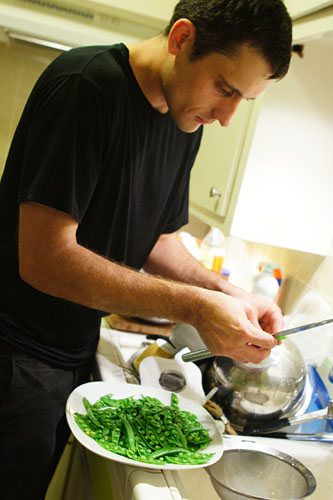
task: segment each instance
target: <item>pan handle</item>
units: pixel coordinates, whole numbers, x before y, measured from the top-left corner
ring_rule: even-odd
[[[267,433],[274,432],[282,428],[290,425],[288,418],[281,418],[283,419],[272,420],[267,422],[253,423],[247,423],[242,431],[243,434],[248,435],[258,435]]]
[[[297,416],[294,417],[278,419],[260,423],[249,423],[244,426],[243,433],[249,435],[254,435],[262,433],[268,433],[276,431],[286,426],[305,423],[311,421],[323,418],[331,419],[333,416],[333,399],[330,399],[328,407],[323,409]]]

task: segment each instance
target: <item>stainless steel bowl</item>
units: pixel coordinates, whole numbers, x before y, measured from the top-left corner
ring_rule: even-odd
[[[312,473],[298,460],[280,451],[253,443],[241,443],[233,448],[225,450],[220,460],[206,469],[209,475],[215,490],[223,500],[244,500],[248,499],[265,500],[298,500],[303,499],[310,495],[316,489],[316,480]]]
[[[283,343],[272,350],[271,355],[260,364],[243,364],[226,357],[216,357],[204,374],[204,383],[206,393],[215,386],[219,389],[215,397],[216,402],[221,405],[226,415],[237,430],[241,431],[248,422],[258,422],[276,419],[282,416],[291,416],[295,414],[303,403],[306,378],[306,367],[299,349],[290,339],[285,339]]]

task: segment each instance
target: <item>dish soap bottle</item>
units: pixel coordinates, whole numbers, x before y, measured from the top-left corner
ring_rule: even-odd
[[[223,233],[216,227],[212,227],[202,241],[201,246],[201,262],[207,269],[215,271],[221,274],[222,270],[223,262],[225,255],[225,238]]]
[[[278,295],[281,279],[279,280],[278,276],[276,271],[280,269],[272,264],[267,263],[265,264],[261,263],[259,266],[260,273],[253,278],[253,284],[252,293],[270,301],[274,301]]]

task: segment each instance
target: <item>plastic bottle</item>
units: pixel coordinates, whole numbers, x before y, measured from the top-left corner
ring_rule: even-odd
[[[193,236],[189,233],[184,231],[181,231],[177,234],[179,239],[196,260],[201,260],[201,253],[200,240]]]
[[[155,356],[169,359],[173,358],[177,351],[178,350],[165,340],[161,339],[157,339],[157,340],[144,349],[140,352],[136,353],[132,359],[132,367],[139,373],[139,366],[142,360],[150,356]]]
[[[221,273],[223,278],[227,280],[229,280],[230,275],[230,271],[228,269],[224,268],[222,268],[222,273]]]
[[[221,274],[224,259],[225,255],[225,238],[223,234],[219,229],[215,227],[211,227],[210,231],[207,234],[202,241],[201,248],[202,253],[201,256],[201,262],[207,269],[215,271]]]
[[[253,282],[252,293],[256,295],[266,299],[270,301],[274,301],[278,293],[279,289],[279,280],[275,277],[276,273],[276,266],[272,264],[260,264],[259,268],[261,272],[253,278]]]

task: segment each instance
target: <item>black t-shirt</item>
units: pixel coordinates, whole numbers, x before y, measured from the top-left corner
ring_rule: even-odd
[[[102,312],[42,293],[22,281],[18,273],[17,242],[18,216],[19,203],[32,200],[70,214],[78,222],[77,241],[83,246],[99,254],[137,269],[142,267],[160,234],[174,232],[187,222],[189,176],[201,139],[201,129],[188,135],[177,128],[169,114],[160,114],[149,103],[139,87],[129,64],[127,48],[122,44],[111,46],[87,47],[74,49],[58,57],[39,78],[28,100],[13,139],[0,187],[0,339],[13,346],[60,366],[78,366],[94,353],[97,345]]]

